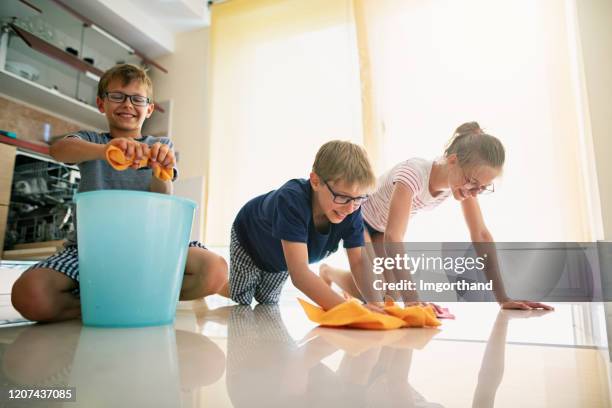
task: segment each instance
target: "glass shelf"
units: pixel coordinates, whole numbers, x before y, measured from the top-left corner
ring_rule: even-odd
[[[78,47],[72,45],[79,53],[79,58],[92,58],[95,66],[103,71],[120,62],[131,63],[138,65],[144,64],[153,66],[167,74],[166,69],[148,58],[145,55],[106,31],[91,20],[81,15],[64,2],[57,0],[27,0],[33,5],[41,9],[47,23],[55,29],[57,39],[64,38],[64,43],[68,46],[70,41],[65,39],[77,40]],[[65,47],[59,46],[59,48],[65,49]]]
[[[103,73],[103,71],[73,55],[61,49],[54,45],[14,24],[9,24],[13,29],[29,47],[63,63],[70,66],[75,69],[84,73],[90,73],[96,76],[98,80]]]
[[[37,82],[31,81],[11,72],[0,69],[0,88],[4,94],[16,99],[32,105],[37,106],[66,118],[76,121],[93,129],[106,130],[107,124],[105,116],[99,112],[96,108],[88,104],[81,102],[74,98],[63,94],[56,90],[53,90]]]
[[[102,72],[73,56],[37,37],[17,26],[11,25],[18,35],[11,36],[7,53],[7,61],[5,69],[21,76],[31,81],[36,82],[51,90],[74,98],[95,108],[95,100],[98,80]]]
[[[43,72],[48,69],[50,69],[60,72],[64,71],[66,64],[78,74],[72,77],[76,79],[76,87],[74,91],[67,91],[63,89],[57,84],[47,84],[48,87],[58,90],[68,95],[72,95],[77,99],[92,106],[96,106],[95,102],[97,90],[97,83],[104,72],[79,58],[36,36],[21,27],[11,23],[10,26],[23,41],[26,44],[20,47],[21,42],[17,41],[10,41],[9,50],[14,49],[20,49],[22,56],[28,54],[25,45],[42,54],[49,58],[44,58],[43,64],[39,72]],[[155,104],[155,110],[164,113],[165,111],[159,104]],[[10,61],[10,53],[7,57],[7,61]],[[18,58],[15,61],[20,61],[24,57]],[[35,56],[31,60],[36,61]],[[115,63],[110,64],[111,68]],[[83,86],[79,85],[84,82]],[[118,44],[115,48],[119,48]]]
[[[4,16],[8,19],[14,18],[25,19],[33,17],[40,15],[41,10],[32,4],[27,1],[17,0],[5,0],[0,2],[0,16]]]
[[[98,29],[96,25],[86,27],[84,31],[83,54],[86,57],[93,58],[96,66],[103,70],[107,70],[118,63],[129,63],[137,65],[141,65],[142,58],[135,54],[135,51],[114,38],[108,36],[105,32]]]
[[[71,47],[78,50],[80,47],[83,28],[82,22],[74,18],[61,8],[57,7],[53,1],[45,0],[26,0],[33,6],[42,11],[39,15],[34,16],[27,18],[19,18],[16,22],[19,26],[45,41],[54,45],[62,50]],[[9,0],[10,3],[15,0]]]

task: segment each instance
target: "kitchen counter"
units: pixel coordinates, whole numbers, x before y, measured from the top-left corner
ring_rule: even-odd
[[[15,146],[21,149],[25,149],[50,156],[50,147],[43,143],[37,143],[29,141],[18,139],[14,139],[0,134],[0,142],[3,143]]]

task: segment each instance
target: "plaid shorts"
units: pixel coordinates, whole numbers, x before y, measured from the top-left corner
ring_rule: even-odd
[[[78,282],[79,280],[78,257],[78,248],[76,245],[67,246],[65,249],[38,263],[27,269],[45,268],[52,269],[64,274],[69,277]],[[208,249],[203,244],[198,241],[190,241],[188,247],[196,247],[204,249]]]
[[[230,252],[229,289],[231,299],[239,304],[250,305],[254,297],[258,303],[265,304],[277,304],[279,300],[282,288],[289,275],[287,271],[275,272],[268,272],[263,270],[256,265],[245,249],[240,243],[233,226],[231,231]]]

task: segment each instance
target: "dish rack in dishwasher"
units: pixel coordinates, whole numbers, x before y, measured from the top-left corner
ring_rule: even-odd
[[[65,239],[68,234],[74,230],[73,219],[73,198],[77,190],[80,179],[80,174],[77,167],[56,162],[48,158],[24,152],[18,151],[16,158],[7,225],[7,232],[5,240],[5,249],[10,249],[16,244],[40,242]]]

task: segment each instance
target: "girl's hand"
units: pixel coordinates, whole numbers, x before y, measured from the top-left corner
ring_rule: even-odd
[[[158,166],[165,168],[171,168],[175,167],[176,162],[174,153],[167,144],[163,144],[158,142],[151,146],[150,151],[150,167],[154,168]]]
[[[500,305],[502,309],[507,309],[530,310],[537,309],[550,310],[554,310],[554,307],[541,303],[537,302],[533,302],[524,300],[509,300],[501,303]]]
[[[444,315],[445,313],[445,312],[442,308],[442,307],[434,303],[424,303],[423,306],[427,306],[427,305],[431,306],[436,314],[437,315]]]
[[[431,306],[438,317],[438,315],[443,315],[446,313],[445,312],[442,308],[442,307],[434,303],[430,303],[424,302],[415,301],[413,302],[404,302],[404,307],[417,306],[423,306],[421,307]]]

